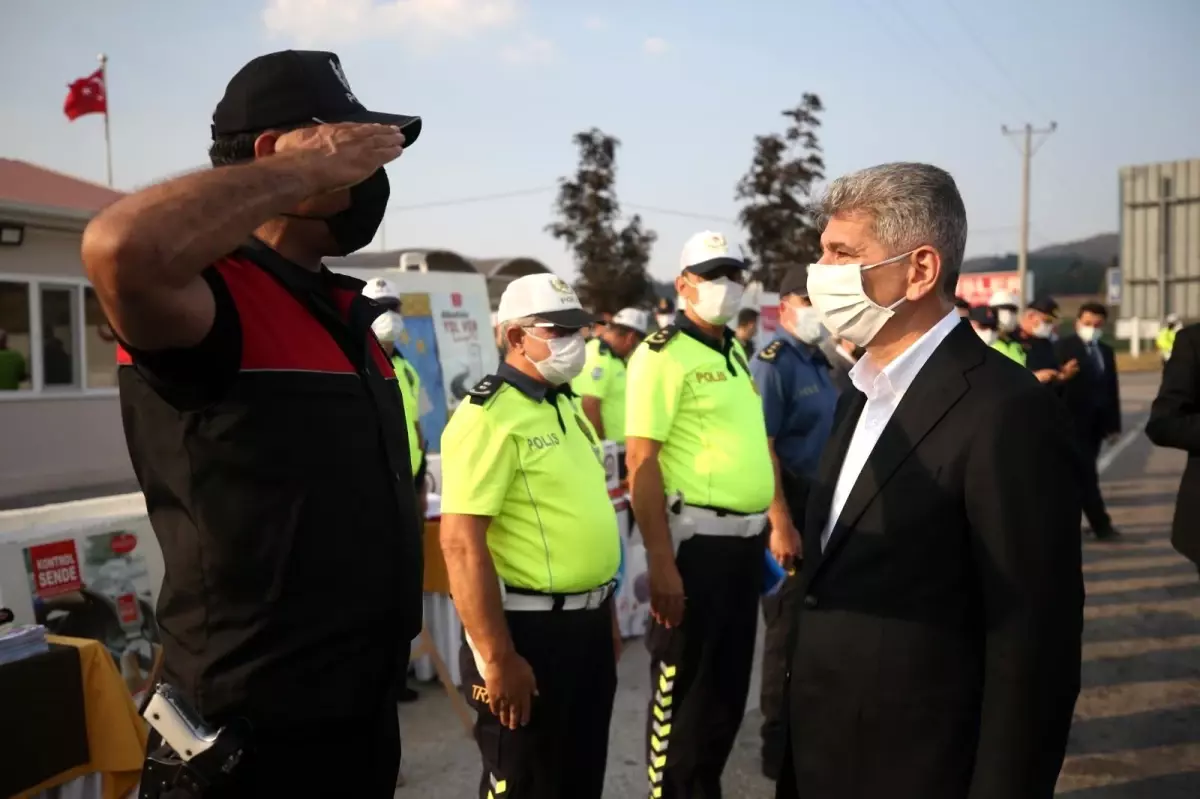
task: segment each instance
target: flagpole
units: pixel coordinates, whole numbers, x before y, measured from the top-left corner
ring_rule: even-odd
[[[104,94],[105,105],[104,118],[104,129],[106,153],[106,163],[107,181],[109,188],[113,186],[112,157],[109,119],[109,111],[110,105],[107,75],[107,66],[108,56],[102,52],[98,57]]]

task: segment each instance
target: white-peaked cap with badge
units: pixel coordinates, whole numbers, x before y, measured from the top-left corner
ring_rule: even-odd
[[[619,325],[633,330],[643,335],[647,334],[650,328],[651,316],[650,311],[631,307],[627,307],[617,312],[609,321],[610,325]]]
[[[743,259],[731,254],[729,244],[722,233],[711,231],[703,231],[690,237],[685,244],[681,254],[680,271],[693,273],[705,278],[713,272],[731,267],[743,269],[748,267]]]
[[[363,289],[362,294],[368,298],[377,300],[382,299],[399,299],[399,293],[397,289],[391,282],[384,278],[380,277],[376,277],[367,281]]]
[[[1011,292],[1001,290],[993,293],[989,300],[988,307],[995,308],[1001,308],[1010,307],[1014,309],[1018,307],[1018,300],[1016,294]]]
[[[506,287],[501,297],[496,317],[497,324],[502,324],[526,317],[535,317],[558,326],[569,328],[579,328],[593,324],[595,320],[592,315],[584,311],[576,293],[568,284],[555,275],[542,273],[516,278]]]

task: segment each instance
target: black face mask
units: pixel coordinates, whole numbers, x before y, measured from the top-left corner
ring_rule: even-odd
[[[347,208],[329,216],[313,216],[294,214],[283,214],[289,218],[319,220],[325,222],[337,247],[337,251],[329,255],[347,255],[365,247],[372,241],[382,222],[390,195],[390,184],[386,171],[381,167],[368,178],[350,189],[350,203]]]

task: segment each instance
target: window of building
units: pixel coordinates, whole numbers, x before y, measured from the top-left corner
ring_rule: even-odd
[[[42,286],[40,292],[42,343],[41,361],[42,365],[42,385],[48,389],[78,386],[77,359],[77,338],[74,308],[78,290],[74,287]]]
[[[32,389],[31,362],[30,287],[27,283],[0,282],[0,393]]]
[[[114,333],[107,321],[94,290],[90,287],[84,287],[84,351],[86,355],[86,388],[111,388],[117,385],[116,342]]]

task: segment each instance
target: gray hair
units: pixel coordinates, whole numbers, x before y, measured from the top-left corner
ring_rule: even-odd
[[[864,212],[872,216],[874,234],[891,254],[900,254],[925,244],[934,247],[942,257],[943,289],[948,297],[954,296],[959,272],[962,265],[968,229],[965,206],[952,176],[944,170],[930,164],[899,162],[873,166],[836,179],[830,184],[819,205],[818,221],[822,230],[833,215],[850,212]]]
[[[503,322],[500,326],[501,328],[501,334],[506,352],[511,351],[512,348],[507,335],[510,329],[527,327],[538,321],[536,316],[527,316]]]

